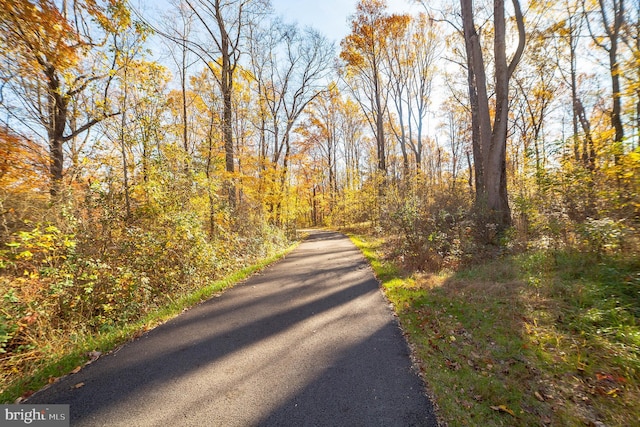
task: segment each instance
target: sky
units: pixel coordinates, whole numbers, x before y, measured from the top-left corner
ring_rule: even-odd
[[[349,18],[355,11],[356,0],[271,0],[276,14],[283,16],[286,21],[297,22],[303,26],[312,26],[331,40],[337,43],[350,32]],[[423,10],[421,6],[417,5],[411,0],[387,0],[388,12],[392,13],[413,12]]]

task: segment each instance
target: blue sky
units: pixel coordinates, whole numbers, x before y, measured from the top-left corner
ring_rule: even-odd
[[[355,11],[355,6],[358,0],[272,0],[272,4],[276,13],[285,17],[287,21],[296,21],[301,25],[314,27],[333,41],[338,42],[349,33],[349,18]],[[387,3],[389,12],[397,13],[422,10],[422,6],[416,6],[412,0],[387,0]]]

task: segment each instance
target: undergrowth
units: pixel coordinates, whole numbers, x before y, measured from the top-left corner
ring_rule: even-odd
[[[285,250],[291,243],[284,229],[267,223],[259,209],[248,205],[239,208],[235,218],[222,206],[216,208],[214,222],[194,206],[199,192],[194,190],[141,197],[128,216],[116,197],[98,186],[69,194],[54,203],[45,197],[5,194],[0,198],[6,210],[0,218],[0,390],[3,402],[11,402],[79,366],[89,353],[107,350],[145,329],[218,291],[258,266]]]
[[[387,296],[394,305],[402,326],[413,348],[426,383],[432,393],[444,424],[455,425],[528,426],[537,425],[580,426],[587,425],[628,426],[640,423],[640,260],[632,256],[592,254],[568,250],[537,250],[515,255],[509,255],[474,266],[433,273],[405,269],[398,260],[386,256],[394,250],[381,238],[353,236],[353,240],[371,262]]]
[[[62,376],[80,369],[83,365],[90,363],[102,353],[107,352],[136,337],[193,306],[207,299],[242,280],[280,258],[295,248],[297,244],[293,245],[254,264],[238,270],[219,280],[214,281],[181,296],[159,308],[132,322],[111,323],[108,327],[102,327],[97,331],[83,330],[65,334],[61,331],[49,340],[33,347],[33,357],[27,359],[24,352],[4,357],[1,363],[12,368],[3,370],[2,385],[0,392],[0,403],[12,403],[27,397],[47,384],[55,381]]]

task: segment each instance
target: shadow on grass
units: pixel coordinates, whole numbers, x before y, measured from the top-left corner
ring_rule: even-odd
[[[638,316],[640,305],[640,263],[634,258],[596,258],[586,254],[563,252],[538,252],[503,258],[457,272],[439,275],[411,272],[400,274],[400,269],[390,267],[375,250],[382,242],[372,243],[356,238],[375,266],[383,266],[379,277],[414,348],[424,374],[428,378],[443,418],[452,424],[485,425],[594,425],[602,421],[607,425],[635,425],[640,419],[640,410],[637,403],[640,399],[640,323]]]

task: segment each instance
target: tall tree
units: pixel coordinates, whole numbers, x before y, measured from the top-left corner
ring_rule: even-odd
[[[266,10],[268,3],[264,0],[184,0],[202,26],[207,38],[201,41],[190,44],[193,50],[204,59],[206,64],[210,67],[220,86],[223,101],[222,128],[225,156],[225,165],[226,171],[229,176],[226,183],[229,205],[234,208],[236,204],[236,189],[232,179],[235,171],[235,148],[233,130],[233,108],[234,80],[243,50],[245,31],[254,18]]]
[[[409,74],[414,68],[412,53],[407,47],[410,42],[408,29],[411,19],[409,15],[392,15],[387,18],[388,26],[387,36],[388,42],[383,53],[384,58],[387,63],[385,68],[388,73],[388,79],[390,90],[397,115],[398,126],[393,126],[395,120],[389,120],[393,132],[400,146],[403,162],[403,175],[406,179],[409,175],[408,139],[406,122],[405,100],[410,97],[409,90]]]
[[[629,95],[635,101],[635,121],[633,125],[635,128],[635,147],[640,147],[640,4],[635,8],[630,9],[635,13],[627,19],[626,32],[625,36],[623,40],[631,54],[626,62],[626,69],[630,71],[623,74],[627,80],[627,88]]]
[[[111,109],[108,97],[110,84],[115,74],[120,52],[117,47],[109,44],[113,39],[111,35],[127,30],[131,23],[125,0],[111,0],[100,2],[93,0],[78,0],[60,3],[48,0],[34,2],[29,0],[0,0],[0,31],[3,35],[3,40],[0,44],[6,67],[1,73],[7,75],[8,87],[17,103],[6,110],[15,120],[14,130],[18,133],[46,139],[49,151],[50,192],[54,196],[58,194],[64,174],[65,144],[106,118],[119,113]],[[93,105],[90,109],[77,107],[84,103]],[[46,135],[41,135],[38,128],[43,129]],[[103,97],[96,97],[95,93],[102,93]]]
[[[294,25],[286,24],[279,20],[273,20],[272,25],[260,40],[253,40],[253,52],[262,51],[257,57],[266,60],[253,63],[254,76],[263,78],[254,85],[259,97],[259,122],[263,161],[268,160],[270,187],[266,192],[270,195],[269,210],[279,222],[281,201],[285,187],[292,150],[291,138],[295,125],[307,107],[325,88],[325,79],[330,71],[331,59],[334,54],[334,48],[325,37],[311,28],[301,29]],[[267,151],[271,153],[267,160]]]
[[[586,169],[593,171],[596,166],[596,151],[590,122],[580,89],[581,83],[585,78],[584,74],[579,73],[578,60],[582,51],[578,50],[581,46],[582,32],[584,25],[584,14],[579,13],[580,5],[574,0],[565,0],[563,7],[563,19],[550,27],[554,33],[553,39],[555,43],[556,60],[555,65],[559,74],[570,89],[571,97],[573,141],[573,154],[576,162],[581,162]]]
[[[421,14],[413,20],[407,46],[413,59],[413,65],[410,70],[409,79],[409,95],[406,101],[409,117],[409,144],[415,158],[415,166],[417,170],[421,169],[425,136],[425,121],[431,100],[432,87],[436,72],[435,65],[439,46],[437,32],[437,28],[432,20],[428,19],[426,14]]]
[[[506,161],[506,147],[509,113],[509,81],[524,51],[525,43],[524,18],[518,0],[512,0],[518,32],[518,46],[511,61],[507,62],[506,43],[506,25],[504,0],[493,0],[493,39],[495,99],[494,98],[495,112],[492,112],[487,83],[487,73],[481,45],[481,39],[474,21],[473,0],[460,0],[468,71],[468,84],[472,115],[472,138],[476,175],[476,204],[482,209],[487,209],[490,219],[500,231],[510,225],[511,219],[507,190]]]
[[[341,118],[341,95],[335,83],[331,83],[329,88],[314,100],[310,105],[310,110],[307,114],[307,119],[298,131],[304,137],[307,150],[319,149],[322,166],[324,174],[328,179],[327,187],[329,192],[330,209],[333,208],[337,191],[337,151]]]
[[[190,68],[197,61],[191,51],[191,47],[188,42],[192,37],[194,18],[194,13],[189,6],[180,0],[173,0],[171,13],[166,18],[166,34],[170,35],[170,39],[166,39],[169,53],[176,67],[180,86],[181,112],[181,121],[180,130],[183,148],[185,152],[185,172],[188,172],[189,166],[188,162],[192,149],[193,142],[190,136],[189,110],[190,104],[194,102],[193,98],[187,88]]]
[[[596,45],[607,52],[609,61],[609,74],[611,79],[612,101],[612,107],[610,115],[611,124],[615,132],[613,152],[616,164],[620,163],[620,159],[624,152],[623,146],[624,134],[624,129],[622,121],[622,92],[620,80],[621,69],[619,59],[619,48],[622,36],[622,32],[625,16],[625,4],[624,0],[598,0],[598,6],[593,12],[599,15],[600,21],[604,36],[599,32],[595,33],[591,25],[591,20],[588,16],[586,21],[593,40]],[[583,6],[586,10],[585,1],[583,0]]]
[[[514,82],[518,89],[518,94],[514,107],[516,116],[515,125],[519,130],[520,136],[519,140],[523,145],[523,154],[526,160],[533,152],[535,165],[535,173],[539,182],[545,167],[546,157],[544,153],[544,143],[543,138],[544,124],[548,119],[552,102],[558,89],[555,63],[547,59],[553,57],[552,46],[546,41],[550,33],[547,31],[530,31],[528,54],[523,57],[524,67],[514,75]],[[525,161],[522,168],[526,171],[528,165]]]
[[[386,100],[386,89],[382,77],[382,71],[388,22],[386,11],[387,6],[385,0],[360,0],[356,6],[356,12],[351,21],[351,32],[341,43],[342,50],[340,56],[345,62],[347,68],[345,81],[349,82],[353,78],[355,84],[350,85],[352,90],[366,114],[376,139],[377,159],[377,169],[385,175],[387,169],[386,156],[385,117],[387,109]],[[361,94],[363,99],[356,95]]]

